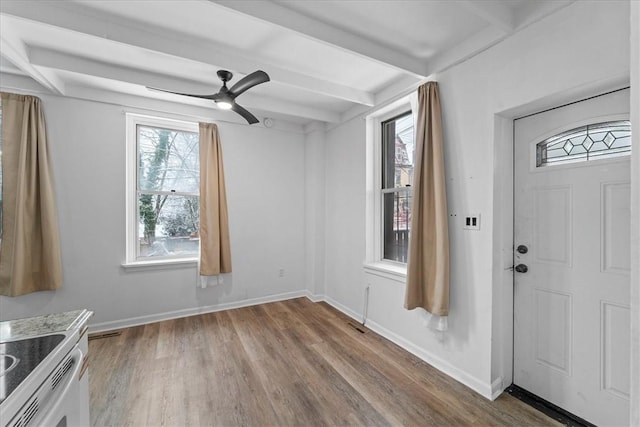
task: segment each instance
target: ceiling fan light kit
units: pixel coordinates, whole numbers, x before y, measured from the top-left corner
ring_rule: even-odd
[[[224,84],[217,93],[209,95],[191,94],[175,92],[157,88],[146,87],[150,89],[168,93],[205,99],[213,100],[220,109],[227,110],[232,110],[244,118],[250,124],[258,123],[259,121],[254,115],[235,102],[237,97],[246,91],[257,85],[270,81],[268,74],[261,70],[256,71],[239,80],[236,84],[229,89],[226,84],[233,76],[232,72],[225,70],[219,70],[217,74]]]
[[[232,108],[232,104],[230,102],[224,101],[216,101],[216,105],[221,109],[226,110],[228,110]]]

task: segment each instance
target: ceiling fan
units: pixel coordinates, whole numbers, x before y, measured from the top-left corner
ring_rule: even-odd
[[[147,87],[149,89],[169,93],[186,96],[213,100],[220,109],[231,110],[242,116],[250,124],[258,123],[259,121],[256,117],[244,108],[235,102],[235,98],[256,85],[270,81],[268,74],[261,70],[256,71],[242,78],[229,89],[226,83],[232,79],[233,75],[230,71],[220,69],[217,73],[218,77],[222,80],[223,84],[222,88],[217,93],[209,95],[191,94],[175,92],[157,88]]]

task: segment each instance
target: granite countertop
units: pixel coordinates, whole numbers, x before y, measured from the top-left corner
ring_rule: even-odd
[[[35,336],[76,329],[84,326],[94,313],[85,309],[51,314],[27,318],[4,321],[0,322],[0,342],[8,341]]]

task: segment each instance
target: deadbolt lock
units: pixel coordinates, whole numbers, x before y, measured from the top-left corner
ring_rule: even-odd
[[[519,245],[517,248],[517,252],[521,254],[526,254],[528,251],[528,247],[524,245]]]

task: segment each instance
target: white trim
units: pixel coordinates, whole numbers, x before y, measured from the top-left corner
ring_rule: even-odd
[[[374,332],[389,340],[455,380],[470,388],[489,400],[494,400],[502,391],[502,377],[490,384],[482,381],[444,360],[417,346],[409,341],[371,320],[367,320],[365,326]],[[361,322],[361,315],[329,297],[325,296],[324,300],[331,306],[357,321]]]
[[[489,384],[482,381],[444,360],[417,346],[411,342],[373,321],[367,319],[365,325],[369,329],[394,343],[457,381],[470,388],[489,400],[494,400],[505,390],[504,382],[502,377],[497,378],[493,383]],[[325,296],[324,301],[330,305],[358,322],[362,322],[362,315],[338,302],[331,297]]]
[[[406,264],[389,261],[378,261],[380,262],[365,263],[363,267],[366,273],[374,275],[399,282],[403,284],[406,284],[407,269]]]
[[[197,266],[198,260],[194,258],[189,258],[179,259],[174,258],[170,259],[147,260],[141,261],[127,262],[121,263],[121,267],[128,271],[128,270],[139,271],[163,269],[189,268]]]
[[[307,292],[305,296],[312,302],[316,303],[325,301],[325,297],[322,295],[318,295],[310,293],[312,292],[306,291]]]
[[[492,385],[482,381],[448,362],[417,346],[408,340],[389,330],[374,321],[367,320],[366,327],[377,333],[387,339],[431,365],[435,368],[461,383],[470,388],[489,400],[493,400],[493,394]]]
[[[342,304],[330,297],[324,295],[323,299],[324,301],[339,311],[345,314],[353,319],[359,323],[362,323],[363,315],[354,311]]]
[[[496,399],[503,393],[506,388],[505,384],[504,386],[504,381],[502,377],[499,377],[491,383],[491,399],[492,401]]]
[[[180,310],[93,324],[89,326],[89,333],[94,334],[153,323],[162,321],[233,309],[246,307],[304,297],[315,303],[323,301],[361,324],[363,315],[354,311],[330,297],[326,296],[313,294],[307,290],[300,290],[286,293],[232,302]],[[486,384],[473,376],[455,367],[449,363],[416,346],[409,341],[403,338],[374,322],[367,319],[366,327],[416,356],[430,365],[480,394],[487,399],[494,400],[501,394],[504,388],[502,378],[498,378],[491,384]]]
[[[297,298],[306,297],[312,300],[307,290],[302,290],[268,296],[249,299],[238,301],[198,307],[148,315],[106,322],[103,322],[89,325],[89,330],[92,334],[148,324],[168,320],[215,312],[252,306],[262,304],[287,300]]]
[[[412,94],[409,94],[367,115],[366,119],[366,212],[365,217],[366,239],[366,250],[365,259],[367,264],[383,261],[382,228],[382,190],[381,186],[382,176],[381,166],[382,162],[382,143],[381,126],[382,122],[393,118],[408,111],[414,116],[414,128],[415,126],[415,115],[412,102]],[[404,188],[392,189],[392,193],[398,190],[407,190]]]

